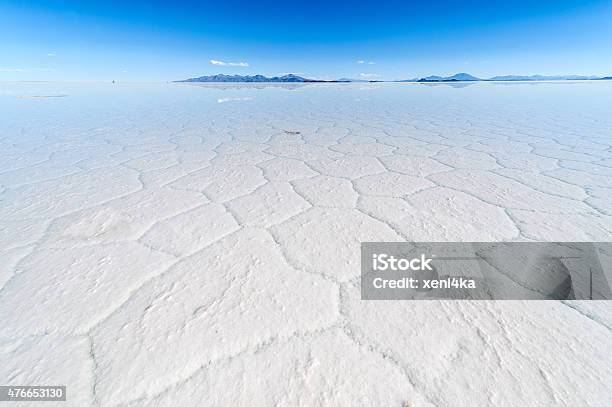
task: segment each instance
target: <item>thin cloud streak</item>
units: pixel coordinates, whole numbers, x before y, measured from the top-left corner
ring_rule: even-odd
[[[226,66],[245,67],[249,67],[249,64],[245,62],[227,62],[211,59],[210,62],[213,65],[222,66]]]
[[[37,72],[55,72],[58,71],[54,68],[6,68],[0,67],[0,73],[6,73]]]

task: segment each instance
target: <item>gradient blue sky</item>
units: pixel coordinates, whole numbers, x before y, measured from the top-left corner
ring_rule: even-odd
[[[230,0],[149,2],[137,1],[0,1],[0,80],[124,80],[165,81],[216,73],[277,75],[290,72],[323,79],[345,77],[373,79],[399,79],[466,72],[482,77],[507,74],[561,74],[612,75],[612,1],[564,0],[531,2],[493,1],[403,1],[316,1],[298,2],[252,1],[248,3]],[[211,60],[227,63],[212,64]]]

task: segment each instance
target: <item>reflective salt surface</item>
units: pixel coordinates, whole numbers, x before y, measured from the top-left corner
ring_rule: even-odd
[[[608,382],[612,374],[612,307],[605,302],[361,302],[359,292],[359,241],[610,241],[612,237],[612,82],[593,81],[553,83],[253,85],[0,83],[0,384],[67,384],[69,405],[165,405],[307,405],[464,406],[483,405],[611,405]]]

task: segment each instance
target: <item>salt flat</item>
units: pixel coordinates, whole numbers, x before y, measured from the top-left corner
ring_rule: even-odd
[[[612,82],[593,81],[553,83],[242,85],[23,83],[0,83],[0,384],[67,385],[69,406],[307,405],[420,406],[530,405],[612,406],[609,384],[612,379],[612,306],[606,302],[543,302],[361,301],[359,293],[359,242],[364,241],[612,241]]]

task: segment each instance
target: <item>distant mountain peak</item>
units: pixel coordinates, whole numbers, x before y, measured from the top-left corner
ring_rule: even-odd
[[[466,81],[480,81],[481,79],[467,73],[461,72],[463,73],[458,73],[454,75],[446,77],[436,76],[430,76],[423,78],[419,79],[418,82],[443,82]]]
[[[361,79],[343,78],[345,77],[337,79],[337,82],[368,82],[368,80],[362,79]]]

